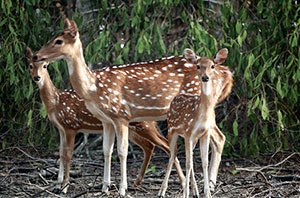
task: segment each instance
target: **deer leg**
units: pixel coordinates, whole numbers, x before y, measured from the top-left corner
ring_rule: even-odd
[[[168,140],[159,132],[156,126],[156,123],[153,122],[149,123],[148,121],[148,123],[153,130],[150,130],[151,133],[138,133],[140,134],[144,137],[150,141],[155,145],[159,147],[167,153],[169,158],[170,158],[170,148],[168,144]],[[184,187],[185,183],[185,177],[181,167],[179,161],[177,157],[175,157],[174,163],[180,180],[181,186]]]
[[[162,184],[158,194],[159,197],[164,197],[165,195],[165,193],[168,187],[168,182],[172,168],[175,158],[176,154],[176,150],[177,146],[178,135],[171,132],[170,132],[168,136],[169,143],[170,147],[170,154],[169,161],[165,175],[165,177]]]
[[[62,184],[62,191],[63,193],[67,193],[69,180],[70,176],[70,163],[72,158],[74,146],[75,136],[76,135],[75,131],[71,130],[70,131],[66,131],[66,143],[64,147],[65,165],[64,163],[65,169],[65,171],[64,180]]]
[[[66,139],[65,135],[65,131],[63,129],[59,129],[60,138],[59,155],[60,156],[59,161],[59,165],[58,180],[57,178],[58,185],[56,187],[55,192],[60,191],[59,189],[60,189],[62,182],[63,184],[64,176],[64,170],[65,158],[64,154],[65,140]]]
[[[191,184],[193,193],[193,197],[197,197],[197,198],[201,197],[199,195],[199,191],[197,185],[196,178],[195,180],[194,166],[192,166],[191,175],[192,179]],[[193,151],[195,147],[197,142],[194,142],[193,147]]]
[[[121,172],[121,179],[119,189],[119,194],[124,197],[127,189],[127,165],[128,145],[128,122],[124,121],[125,122],[119,121],[121,122],[116,122],[114,123],[114,127],[116,132],[117,138],[117,146],[118,154],[120,162]]]
[[[189,196],[189,185],[191,173],[193,165],[193,144],[190,138],[189,136],[189,138],[185,138],[185,143],[186,161],[186,182],[184,188],[183,194],[183,198],[188,198]]]
[[[143,150],[144,154],[144,158],[143,163],[138,176],[134,183],[135,186],[139,186],[142,182],[146,171],[149,165],[155,146],[151,142],[144,138],[139,135],[140,134],[134,131],[130,131],[129,135],[129,139],[137,145]]]
[[[210,186],[211,191],[214,191],[215,186],[217,178],[218,171],[221,160],[221,157],[226,138],[217,126],[216,125],[211,134],[211,146],[212,150],[210,166],[209,170]]]
[[[102,192],[108,193],[106,192],[108,192],[111,180],[111,160],[113,149],[114,144],[115,134],[113,130],[112,125],[109,123],[103,123],[103,143],[104,163],[104,174],[103,181]]]
[[[204,193],[206,198],[210,198],[211,196],[211,194],[209,188],[209,183],[208,166],[208,154],[209,150],[210,134],[210,130],[204,130],[203,133],[200,138],[200,149],[202,165],[203,170],[204,182]]]

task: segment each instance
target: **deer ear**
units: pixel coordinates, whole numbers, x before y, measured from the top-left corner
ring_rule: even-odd
[[[32,59],[33,54],[32,50],[28,47],[26,47],[26,58],[30,60]]]
[[[71,22],[70,21],[68,18],[65,18],[64,21],[64,28],[65,30],[69,30],[71,26]]]
[[[226,48],[224,48],[220,50],[219,51],[216,55],[214,59],[214,61],[216,64],[220,64],[224,63],[226,59],[228,54],[228,49]]]
[[[75,38],[77,36],[78,30],[77,26],[75,22],[75,21],[72,20],[71,23],[70,32],[72,37]]]
[[[193,63],[195,63],[197,59],[195,54],[193,50],[187,48],[187,49],[184,50],[184,57],[189,61]]]
[[[75,38],[77,36],[78,30],[76,23],[72,20],[69,20],[67,17],[64,21],[64,33],[69,34],[73,37],[71,38]]]

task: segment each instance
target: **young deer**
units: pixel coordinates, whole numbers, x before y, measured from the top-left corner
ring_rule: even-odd
[[[219,65],[223,63],[227,57],[228,52],[227,49],[222,49],[217,54],[215,59],[211,59],[204,57],[197,60],[193,52],[189,50],[185,52],[190,59],[196,66],[198,75],[201,80],[201,95],[181,94],[175,97],[171,104],[168,114],[168,127],[169,131],[168,138],[169,144],[171,151],[171,155],[164,180],[159,193],[159,196],[163,197],[167,188],[168,181],[170,174],[176,155],[176,148],[178,136],[182,136],[185,142],[186,164],[186,180],[183,197],[189,198],[189,186],[190,176],[192,176],[192,183],[193,195],[199,197],[199,194],[195,178],[193,167],[193,150],[199,139],[204,179],[204,189],[205,197],[211,197],[209,183],[210,180],[215,183],[224,143],[225,143],[225,137],[216,125],[214,108],[220,99],[224,99],[223,95],[227,96],[231,90],[233,81],[232,74],[227,67]],[[208,154],[210,139],[212,144],[212,149],[216,151],[212,153],[210,172],[208,172]]]
[[[116,132],[117,138],[117,144],[121,167],[121,178],[119,191],[121,195],[125,195],[125,190],[127,189],[126,162],[128,150],[128,122],[151,120],[153,121],[166,119],[168,110],[171,102],[174,97],[180,93],[199,93],[199,88],[200,82],[198,76],[192,74],[195,70],[192,63],[182,56],[176,56],[166,57],[159,60],[108,67],[98,71],[90,71],[85,62],[82,45],[79,36],[78,30],[75,22],[65,19],[65,25],[64,32],[56,36],[39,50],[34,57],[34,61],[54,61],[60,59],[64,59],[67,61],[71,84],[79,96],[84,99],[87,109],[97,118],[103,122],[103,147],[108,149],[104,151],[105,160],[104,169],[104,179],[102,190],[106,193],[110,184],[111,160],[111,155],[114,136]],[[175,165],[183,185],[185,179],[180,167],[178,160],[175,160]]]
[[[102,133],[103,128],[102,123],[91,114],[86,108],[83,100],[79,98],[75,91],[73,90],[60,91],[55,87],[50,78],[47,68],[48,62],[32,62],[32,52],[30,48],[27,48],[27,58],[30,64],[31,75],[33,79],[39,87],[40,91],[40,96],[46,108],[47,113],[50,120],[59,130],[60,136],[60,161],[58,179],[58,183],[62,185],[63,192],[67,193],[67,185],[69,181],[70,161],[72,157],[75,137],[78,132],[89,133]],[[129,128],[131,132],[129,134],[129,139],[140,147],[144,153],[144,161],[138,177],[135,182],[135,185],[140,185],[143,179],[153,153],[155,146],[160,146],[169,156],[170,152],[166,138],[163,137],[157,129],[155,122],[138,122],[130,124]],[[65,169],[65,176],[64,173],[64,167]]]

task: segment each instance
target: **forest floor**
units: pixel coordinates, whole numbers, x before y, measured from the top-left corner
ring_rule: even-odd
[[[71,164],[71,180],[67,194],[57,194],[53,193],[58,171],[58,154],[46,150],[29,147],[11,147],[0,151],[0,197],[118,197],[119,170],[120,171],[118,159],[116,152],[114,151],[112,166],[112,186],[108,196],[101,193],[101,184],[103,172],[103,156],[99,146],[90,151],[92,159],[87,158],[84,151],[73,157]],[[216,189],[213,193],[213,197],[270,197],[274,198],[287,197],[300,197],[300,153],[277,153],[269,156],[260,156],[257,160],[227,158],[223,157],[219,171],[217,185]],[[143,153],[137,146],[132,146],[128,159],[128,188],[127,197],[156,197],[163,179],[168,160],[166,154],[159,149],[156,149],[143,183],[141,187],[135,188],[133,183],[137,176],[143,160]],[[169,182],[169,186],[166,197],[181,197],[182,191],[175,169],[171,175]],[[199,149],[196,149],[194,155],[194,163],[197,182],[201,197],[203,197],[203,180],[201,166],[201,161],[199,155]],[[184,152],[179,149],[179,159],[184,167]]]

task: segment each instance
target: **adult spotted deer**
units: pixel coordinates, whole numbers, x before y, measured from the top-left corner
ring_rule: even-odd
[[[232,74],[227,67],[221,66],[227,57],[228,52],[227,49],[222,49],[217,54],[215,59],[211,59],[204,57],[198,59],[194,59],[193,51],[185,52],[189,55],[191,55],[191,61],[195,62],[197,70],[197,74],[201,80],[201,95],[181,94],[175,97],[171,104],[168,114],[168,127],[169,131],[168,136],[169,145],[171,150],[171,155],[164,180],[159,194],[162,198],[165,194],[167,188],[168,180],[176,155],[176,150],[177,140],[179,136],[183,137],[185,142],[186,164],[186,182],[184,186],[184,192],[183,197],[189,198],[189,187],[190,177],[192,177],[192,187],[194,196],[199,197],[199,194],[195,178],[193,167],[193,150],[199,139],[204,179],[204,191],[205,197],[211,197],[209,186],[209,181],[216,182],[217,173],[221,158],[221,155],[225,141],[225,137],[219,129],[216,124],[214,109],[219,99],[224,97],[223,94],[226,96],[230,93],[233,81]],[[212,149],[216,151],[212,153],[211,159],[210,174],[208,170],[208,154],[210,139],[212,139]]]
[[[102,133],[103,129],[102,123],[89,112],[86,108],[83,99],[80,98],[74,90],[68,89],[70,90],[61,91],[55,87],[50,78],[47,68],[48,62],[32,62],[32,51],[28,47],[26,56],[29,62],[32,79],[36,82],[40,90],[40,96],[46,108],[49,120],[59,129],[60,137],[60,159],[58,179],[58,183],[62,185],[62,191],[66,194],[69,180],[70,162],[72,157],[75,137],[78,132],[89,133]],[[129,139],[140,147],[144,152],[144,161],[137,179],[136,178],[135,185],[140,185],[143,179],[153,153],[155,146],[158,146],[169,154],[170,152],[166,138],[163,137],[157,129],[155,122],[133,122],[135,123],[130,123],[129,128],[131,132],[129,134]]]
[[[103,147],[108,149],[104,151],[105,160],[104,169],[104,180],[102,190],[106,193],[110,184],[110,159],[114,137],[115,133],[117,137],[117,148],[121,166],[121,178],[119,192],[123,196],[127,188],[126,163],[128,148],[128,122],[151,120],[153,121],[166,119],[168,110],[172,100],[178,93],[198,93],[200,82],[198,76],[192,74],[195,70],[192,63],[183,56],[172,56],[153,61],[107,67],[100,71],[91,71],[87,66],[83,54],[82,44],[80,40],[78,30],[75,22],[65,19],[65,27],[63,32],[52,39],[37,52],[34,57],[34,61],[54,61],[60,59],[64,59],[67,61],[71,84],[79,96],[84,99],[87,109],[97,118],[103,122],[104,133],[103,136]],[[185,179],[180,167],[178,160],[174,162],[183,185]]]

